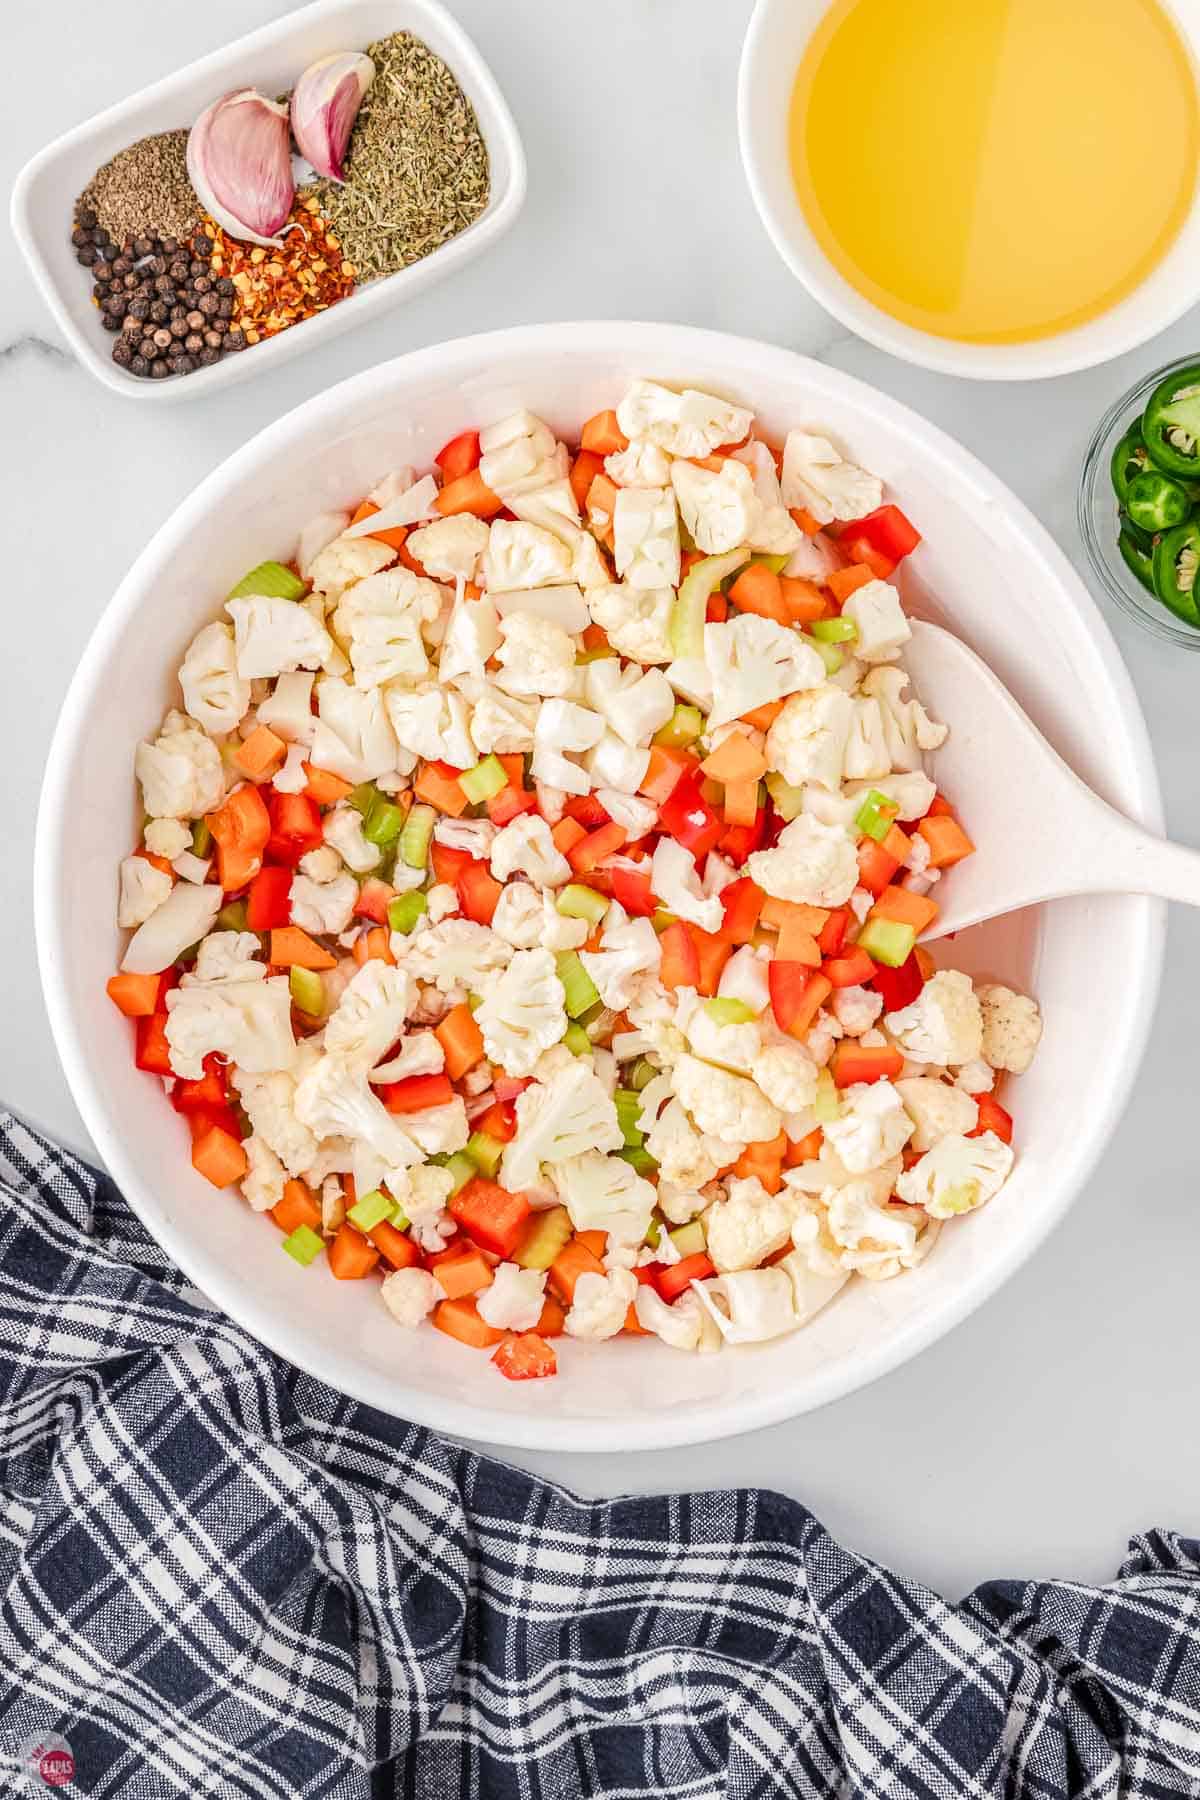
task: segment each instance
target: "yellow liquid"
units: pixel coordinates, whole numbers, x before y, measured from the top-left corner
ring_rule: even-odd
[[[824,252],[847,281],[874,304],[910,326],[948,338],[985,343],[1021,342],[1086,324],[1125,298],[1163,258],[1191,209],[1200,146],[1196,79],[1188,51],[1158,0],[836,0],[806,49],[793,90],[789,126],[792,174],[805,215]]]

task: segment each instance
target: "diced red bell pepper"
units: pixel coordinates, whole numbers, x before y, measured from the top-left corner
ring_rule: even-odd
[[[515,1108],[510,1101],[497,1099],[476,1123],[475,1129],[489,1137],[503,1143],[511,1142],[516,1134],[516,1119]]]
[[[967,1135],[973,1137],[980,1136],[990,1130],[1007,1144],[1011,1144],[1013,1136],[1013,1121],[1011,1116],[990,1094],[981,1094],[976,1097],[978,1103],[979,1113],[976,1127]]]
[[[459,874],[455,885],[462,910],[467,918],[478,924],[490,925],[502,890],[502,884],[495,880],[486,863],[468,858],[468,863]]]
[[[400,1114],[412,1112],[448,1103],[455,1095],[449,1077],[444,1074],[428,1074],[408,1077],[397,1082],[379,1086],[376,1091],[390,1113]]]
[[[877,897],[890,885],[900,866],[899,861],[888,853],[883,845],[865,837],[858,846],[859,881],[861,886]]]
[[[613,821],[598,827],[573,846],[567,853],[567,859],[574,873],[581,876],[590,874],[596,867],[610,856],[619,852],[625,843],[627,834],[624,828]]]
[[[871,981],[876,972],[876,965],[868,954],[856,946],[848,946],[840,957],[827,959],[822,966],[822,972],[836,989],[865,984]]]
[[[657,1275],[656,1284],[659,1295],[665,1302],[670,1303],[680,1296],[693,1280],[702,1281],[714,1276],[717,1271],[706,1253],[701,1252],[683,1258],[673,1265],[663,1266]]]
[[[914,550],[921,540],[920,534],[898,507],[887,503],[860,519],[847,524],[838,537],[839,548],[853,562],[864,565],[879,579],[887,579],[894,571],[900,561]]]
[[[434,462],[441,470],[445,483],[454,481],[469,473],[479,465],[481,458],[480,434],[476,431],[463,431],[450,440],[434,457]]]
[[[705,616],[706,622],[726,622],[728,615],[728,602],[725,596],[719,592],[710,595],[706,603]]]
[[[684,749],[652,745],[646,776],[639,785],[639,792],[654,804],[662,807],[684,776],[699,773],[699,759]]]
[[[848,907],[839,907],[831,910],[825,923],[817,937],[818,946],[824,957],[836,957],[842,948],[852,915]]]
[[[651,916],[657,909],[657,902],[653,894],[649,874],[614,866],[609,871],[613,897],[631,916]]]
[[[686,922],[677,919],[661,933],[660,940],[662,954],[659,979],[664,987],[673,989],[683,986],[697,987],[700,975],[700,963],[696,943]]]
[[[290,890],[294,878],[292,867],[267,865],[252,880],[247,891],[246,901],[247,907],[246,920],[248,930],[262,932],[291,925]]]
[[[563,809],[563,817],[575,819],[588,833],[610,823],[610,815],[593,793],[571,796],[565,803]]]
[[[690,935],[695,946],[698,966],[697,987],[699,994],[710,997],[715,996],[722,971],[732,952],[732,943],[722,935],[711,934],[695,926],[689,926]]]
[[[513,1077],[497,1074],[493,1084],[493,1091],[498,1101],[512,1101],[531,1084],[532,1077]]]
[[[268,861],[294,868],[303,856],[323,843],[323,830],[320,811],[316,803],[304,793],[286,793],[272,789],[268,803],[271,823],[271,831],[266,850]]]
[[[871,980],[876,992],[883,996],[885,1012],[893,1012],[909,1005],[918,997],[925,984],[925,978],[914,950],[900,967],[892,968],[882,964],[875,964]]]
[[[353,910],[353,916],[367,918],[378,924],[386,924],[388,903],[396,896],[396,890],[388,883],[378,878],[369,878],[363,884]]]
[[[508,785],[489,798],[486,804],[489,817],[498,828],[502,828],[519,815],[537,810],[537,793],[519,786]]]
[[[185,1079],[178,1081],[171,1095],[172,1103],[177,1110],[185,1113],[214,1108],[222,1109],[228,1105],[227,1082],[223,1066],[213,1054],[203,1059],[204,1075],[199,1079]]]
[[[519,1333],[508,1333],[493,1353],[491,1360],[505,1377],[511,1380],[544,1379],[557,1373],[556,1352],[535,1330]]]
[[[736,825],[726,828],[720,836],[717,847],[722,855],[738,867],[743,866],[750,854],[762,847],[767,833],[768,820],[766,808],[759,808],[753,825]]]
[[[900,1075],[904,1064],[904,1057],[902,1052],[890,1046],[863,1046],[853,1038],[842,1038],[835,1047],[830,1067],[835,1083],[841,1088],[862,1084],[871,1084],[883,1078],[894,1079]]]
[[[169,1046],[166,1038],[165,1029],[168,1015],[165,1011],[135,1018],[135,1063],[139,1069],[168,1077],[173,1073],[169,1058]]]
[[[236,1114],[228,1103],[193,1109],[184,1114],[188,1125],[193,1144],[214,1128],[221,1131],[238,1142],[242,1141],[246,1134]]]
[[[832,992],[832,984],[824,975],[801,963],[787,962],[775,959],[768,966],[768,986],[773,1014],[780,1029],[796,1037],[803,1037],[811,1026],[819,1010]]]
[[[723,829],[722,819],[703,796],[699,778],[689,775],[679,781],[659,810],[660,827],[700,861],[716,846]]]
[[[503,1258],[510,1257],[531,1210],[530,1202],[523,1193],[512,1193],[484,1177],[475,1177],[447,1201],[448,1209],[470,1238],[481,1248]]]
[[[441,844],[435,840],[430,847],[430,859],[435,883],[456,887],[459,875],[475,860],[468,851]]]
[[[726,886],[720,893],[724,914],[723,923],[719,935],[731,944],[742,945],[749,944],[752,940],[765,899],[763,892],[750,877],[742,877]]]

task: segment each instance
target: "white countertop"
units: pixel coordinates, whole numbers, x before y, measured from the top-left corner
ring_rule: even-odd
[[[1009,387],[972,384],[915,370],[851,338],[808,299],[775,256],[752,208],[739,166],[735,122],[736,69],[749,0],[529,0],[505,9],[484,0],[451,0],[500,80],[524,137],[531,171],[528,205],[512,234],[453,283],[283,369],[191,406],[145,409],[100,389],[61,348],[12,245],[5,216],[0,294],[0,439],[4,565],[0,724],[6,827],[0,894],[5,966],[0,1098],[63,1139],[87,1148],[45,1022],[34,953],[30,871],[39,780],[57,709],[79,654],[109,595],[139,549],[196,481],[263,425],[324,388],[404,349],[503,324],[593,316],[673,320],[761,337],[836,364],[894,394],[957,436],[1011,484],[1083,566],[1074,523],[1074,487],[1087,437],[1100,412],[1143,371],[1200,347],[1196,315],[1122,363],[1054,382]],[[851,1544],[954,1597],[988,1576],[1103,1578],[1115,1571],[1128,1533],[1155,1523],[1195,1532],[1200,1459],[1195,1417],[1197,1201],[1191,982],[1200,977],[1200,920],[1180,909],[1173,913],[1162,1002],[1136,1092],[1100,1173],[1040,1256],[958,1331],[887,1379],[823,1412],[723,1444],[624,1458],[525,1455],[527,1465],[590,1494],[754,1482],[802,1499]],[[201,9],[110,0],[104,7],[73,6],[47,81],[16,81],[0,131],[0,177],[6,190],[25,158],[63,129],[286,9],[267,0],[212,0]],[[1171,650],[1105,607],[1146,709],[1174,834],[1200,841],[1195,764],[1200,660]],[[8,19],[10,68],[43,63],[44,11],[25,7]],[[1097,968],[1096,981],[1121,980],[1121,970]]]

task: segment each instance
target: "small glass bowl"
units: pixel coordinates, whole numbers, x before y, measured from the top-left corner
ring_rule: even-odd
[[[1123,560],[1118,547],[1118,505],[1111,481],[1110,466],[1113,452],[1129,426],[1140,417],[1153,390],[1169,375],[1198,365],[1199,355],[1167,364],[1146,376],[1109,408],[1093,436],[1086,454],[1078,492],[1078,524],[1091,567],[1109,596],[1122,610],[1157,636],[1192,651],[1200,651],[1200,630],[1184,623],[1138,582]]]

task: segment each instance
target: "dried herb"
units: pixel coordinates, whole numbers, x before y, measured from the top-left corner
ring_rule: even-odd
[[[137,141],[119,152],[95,174],[77,201],[76,212],[92,212],[118,246],[148,231],[153,235],[187,238],[198,222],[201,210],[186,172],[187,129],[157,134]]]
[[[322,215],[329,221],[360,281],[386,276],[422,259],[468,227],[485,210],[489,195],[488,154],[471,105],[449,68],[412,33],[398,32],[367,47],[377,73],[359,111],[349,147],[345,185],[322,179],[300,196],[314,198]]]

